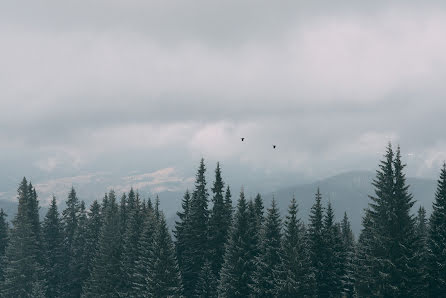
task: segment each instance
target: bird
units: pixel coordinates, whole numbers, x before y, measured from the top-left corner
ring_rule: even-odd
[[[276,149],[276,145],[273,145],[273,149]]]
[[[243,136],[241,139],[242,143],[243,142],[245,138]]]

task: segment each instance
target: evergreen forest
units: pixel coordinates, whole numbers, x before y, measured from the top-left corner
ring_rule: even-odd
[[[54,196],[44,218],[39,218],[39,201],[35,187],[25,178],[19,183],[17,191],[18,208],[14,218],[9,218],[0,208],[0,297],[347,297],[446,297],[446,164],[441,167],[431,215],[422,207],[414,211],[415,200],[406,181],[405,168],[399,146],[393,149],[390,143],[377,168],[375,180],[371,181],[375,191],[369,197],[369,204],[364,213],[360,235],[353,235],[347,212],[343,218],[335,218],[333,207],[318,189],[314,190],[314,202],[308,218],[302,218],[299,212],[299,198],[291,197],[287,212],[281,214],[273,199],[270,206],[264,206],[261,194],[252,199],[246,199],[243,189],[237,193],[224,182],[220,164],[216,164],[214,181],[206,181],[206,167],[203,159],[199,162],[193,189],[186,190],[172,232],[160,207],[159,200],[142,197],[135,189],[121,195],[110,191],[89,206],[79,199],[74,187],[68,192],[65,210],[60,210]]]

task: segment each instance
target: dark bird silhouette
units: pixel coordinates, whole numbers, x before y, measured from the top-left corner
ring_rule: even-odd
[[[244,141],[245,138],[243,137],[242,136],[241,141]]]
[[[273,145],[273,149],[276,149],[276,145]]]

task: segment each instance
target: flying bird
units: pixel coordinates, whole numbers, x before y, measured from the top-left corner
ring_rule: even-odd
[[[245,138],[243,137],[242,136],[241,141],[244,141]]]
[[[276,149],[276,145],[273,145],[273,149]]]

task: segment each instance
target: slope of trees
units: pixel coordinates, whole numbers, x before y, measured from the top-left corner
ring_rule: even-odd
[[[208,192],[204,160],[200,161],[193,190],[185,193],[178,213],[172,237],[157,198],[153,204],[151,199],[143,199],[132,189],[118,201],[113,190],[108,192],[101,201],[94,201],[88,208],[78,197],[73,187],[69,192],[66,207],[60,214],[54,196],[44,218],[40,221],[37,194],[33,186],[24,178],[17,189],[18,211],[9,224],[6,220],[6,214],[0,208],[0,297],[427,297],[442,297],[446,291],[446,163],[441,170],[431,218],[421,206],[416,215],[412,209],[415,202],[406,183],[400,147],[394,152],[390,144],[372,183],[375,189],[363,218],[361,232],[356,242],[346,212],[342,219],[336,220],[331,202],[325,200],[317,188],[307,225],[299,218],[297,199],[292,198],[286,215],[283,219],[273,199],[271,206],[264,207],[261,195],[247,201],[242,188],[234,211],[230,188],[224,182],[220,164],[216,165],[214,181]]]

